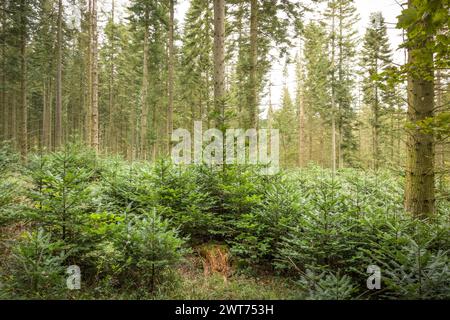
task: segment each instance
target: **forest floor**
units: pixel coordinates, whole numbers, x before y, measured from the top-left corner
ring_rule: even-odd
[[[222,299],[226,300],[235,299],[241,300],[252,299],[294,299],[298,290],[293,284],[292,280],[282,277],[278,277],[266,272],[259,272],[258,274],[244,273],[238,273],[234,272],[230,275],[226,276],[220,272],[206,272],[199,257],[190,255],[185,261],[177,270],[177,275],[180,279],[178,287],[173,290],[169,290],[159,298],[176,299]]]
[[[110,290],[104,284],[100,283],[98,288],[92,287],[84,289],[69,296],[69,299],[147,299],[180,300],[280,300],[301,299],[299,287],[295,285],[293,279],[274,275],[273,272],[265,271],[255,272],[250,270],[247,272],[236,269],[226,275],[222,272],[214,271],[205,273],[204,260],[196,254],[189,254],[185,258],[175,269],[171,275],[172,279],[156,289],[155,293],[146,287],[134,288],[130,290]]]

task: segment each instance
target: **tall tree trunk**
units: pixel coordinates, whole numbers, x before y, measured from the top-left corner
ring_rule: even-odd
[[[443,173],[445,169],[445,145],[444,141],[436,141],[436,154],[437,152],[436,161],[437,161],[436,166],[438,171]],[[443,110],[442,91],[443,91],[442,78],[441,70],[437,70],[436,73],[436,109]],[[439,181],[442,188],[444,185],[445,179],[442,175]]]
[[[149,37],[149,28],[148,24],[149,16],[148,10],[145,14],[145,20],[143,46],[143,66],[142,81],[141,104],[142,108],[141,112],[140,133],[140,153],[139,157],[144,158],[145,160],[146,154],[147,134],[148,112],[148,65]]]
[[[152,128],[154,128],[154,137],[152,145],[152,161],[155,162],[158,154],[158,138],[159,136],[157,128],[157,112],[158,104],[156,103],[153,104],[152,113]]]
[[[258,128],[258,97],[257,90],[258,92],[257,77],[258,46],[257,42],[258,40],[257,36],[258,28],[258,0],[251,0],[250,5],[250,73],[249,77],[250,83],[249,101],[248,105],[250,109],[249,112],[249,128]]]
[[[205,73],[205,79],[206,77],[205,86],[206,84],[205,93],[206,91],[205,98],[205,104],[204,102],[205,107],[203,107],[203,103],[200,104],[200,112],[199,110],[200,115],[200,119],[202,122],[205,118],[205,114],[206,112],[206,116],[207,126],[209,129],[210,125],[210,120],[208,115],[209,115],[211,111],[211,107],[210,90],[211,84],[210,86],[211,81],[210,72],[209,68],[206,68]]]
[[[17,120],[17,112],[18,114],[17,106],[17,102],[16,95],[14,95],[19,93],[15,91],[17,90],[13,88],[13,94],[10,98],[12,101],[10,110],[11,118],[11,139],[13,142],[14,148],[18,148],[19,146],[17,140],[18,131]]]
[[[401,164],[402,155],[401,146],[401,142],[402,138],[400,134],[401,130],[401,119],[403,112],[401,106],[398,106],[397,111],[396,132],[397,130],[397,144],[396,142],[397,148],[397,166],[400,166]]]
[[[272,83],[269,83],[269,102],[267,120],[267,127],[268,129],[272,129],[273,127],[273,113],[272,96]]]
[[[85,114],[84,132],[85,140],[88,145],[91,145],[91,124],[92,96],[92,31],[92,10],[93,0],[88,0],[88,12],[87,16],[88,30],[88,35],[86,59],[86,63],[87,67],[86,74],[87,82],[85,98]]]
[[[128,158],[131,162],[135,159],[136,153],[136,139],[137,135],[136,126],[137,123],[136,108],[133,104],[131,108],[130,123],[129,129],[130,133],[130,144],[128,150]]]
[[[137,110],[136,106],[133,104],[131,105],[130,116],[128,117],[128,121],[125,121],[124,132],[122,139],[123,142],[122,145],[126,151],[126,156],[129,161],[133,161],[135,160],[137,144],[136,142],[137,138]],[[126,92],[121,92],[123,96]],[[119,104],[123,103],[122,100]]]
[[[299,110],[298,111],[299,116],[298,123],[298,166],[302,168],[305,164],[305,148],[306,144],[305,135],[305,114],[304,105],[303,101],[300,101],[298,106]]]
[[[342,84],[344,80],[343,69],[344,47],[343,40],[343,20],[344,18],[342,10],[342,2],[339,2],[339,13],[338,17],[339,21],[339,38],[338,45],[339,49],[338,72],[338,83]],[[343,168],[344,164],[343,147],[343,128],[342,101],[343,101],[341,96],[338,103],[338,115],[337,119],[338,127],[338,146],[337,144],[338,152],[338,168]]]
[[[2,127],[1,136],[4,140],[8,140],[8,108],[6,100],[6,91],[7,91],[6,87],[7,83],[6,76],[6,37],[3,37],[2,46],[2,53],[1,57],[2,61],[2,82],[0,86],[1,90],[1,102],[0,100],[1,106],[0,111],[2,115],[3,119],[2,124],[1,122]],[[6,30],[6,1],[2,1],[2,7],[0,10],[1,16],[2,34],[5,34]]]
[[[330,165],[330,162],[325,159],[329,159],[329,156],[323,156],[325,155],[327,150],[324,149],[326,149],[324,141],[326,141],[326,137],[325,130],[320,130],[319,145],[320,146],[318,152],[319,152],[318,156],[318,160],[322,167],[325,167]],[[322,120],[321,127],[324,128],[325,126],[325,124]]]
[[[215,111],[214,122],[215,126],[220,128],[223,130],[224,123],[225,91],[225,50],[224,46],[225,38],[225,0],[214,0],[214,72],[214,97]]]
[[[376,172],[379,168],[379,155],[380,151],[379,146],[379,126],[380,128],[379,119],[379,103],[378,84],[374,83],[374,97],[373,118],[374,116],[373,123],[373,168]],[[378,74],[378,69],[379,68],[375,67],[375,75]],[[378,62],[376,62],[377,66]]]
[[[97,0],[92,0],[91,25],[92,25],[91,42],[92,55],[91,60],[92,70],[92,86],[91,107],[92,105],[91,114],[91,145],[93,149],[97,152],[99,151],[99,121],[98,98],[98,47],[97,24]]]
[[[331,77],[332,75],[331,84],[331,126],[332,124],[331,133],[331,151],[332,173],[335,174],[336,170],[336,117],[335,110],[336,112],[335,99],[335,41],[335,15],[334,8],[333,6],[332,19],[332,25],[331,46],[332,50],[331,57]]]
[[[22,0],[21,5],[21,23],[20,50],[20,88],[21,113],[20,120],[19,139],[21,155],[22,160],[26,162],[28,147],[28,131],[27,127],[28,123],[27,96],[27,51],[27,24],[25,15],[26,13],[25,5],[25,0]]]
[[[49,138],[50,128],[50,116],[49,118],[50,112],[48,102],[48,88],[46,85],[47,79],[44,79],[43,84],[43,109],[42,130],[42,147],[47,150],[51,149],[50,148],[50,142]]]
[[[105,141],[109,147],[109,151],[113,152],[113,138],[114,126],[113,115],[115,111],[114,108],[114,76],[115,66],[114,62],[115,40],[115,27],[114,23],[115,7],[115,0],[112,1],[111,16],[111,26],[112,30],[111,39],[111,45],[109,59],[110,59],[109,82],[109,92],[108,115],[109,117],[108,122],[107,137],[107,141]]]
[[[312,161],[313,159],[313,120],[311,116],[308,116],[308,161]]]
[[[299,78],[297,82],[297,96],[298,112],[297,110],[298,118],[298,148],[297,165],[302,168],[305,164],[305,148],[306,144],[305,135],[305,115],[304,100],[303,87],[304,83],[303,78],[303,69],[300,61],[298,61],[299,66],[299,70],[297,72]]]
[[[214,100],[211,107],[210,91],[211,85],[211,80],[214,87],[214,70],[212,70],[212,78],[211,75],[211,71],[208,66],[205,71],[205,86],[206,86],[204,90],[206,94],[205,95],[205,100],[203,104],[202,99],[203,94],[200,94],[200,103],[199,118],[198,120],[202,121],[206,120],[206,124],[209,129],[211,126],[211,116],[210,118],[211,113],[215,107]],[[210,23],[211,19],[210,14],[210,5],[206,6],[205,18],[206,24],[205,29],[206,27],[205,33],[209,35],[211,32]],[[191,128],[194,128],[195,116],[192,120]],[[213,13],[213,25],[214,23],[214,11]],[[213,26],[213,33],[214,31],[214,24]],[[214,8],[214,2],[213,5]]]
[[[58,18],[57,41],[57,63],[56,86],[56,93],[55,116],[55,148],[59,148],[62,143],[62,11],[63,9],[62,4],[62,0],[58,0]]]
[[[395,162],[394,156],[394,152],[395,130],[395,125],[394,121],[395,121],[393,116],[391,113],[390,118],[390,156],[392,164]]]
[[[1,109],[3,119],[2,123],[3,133],[2,131],[3,136],[3,140],[8,140],[9,138],[9,132],[8,128],[9,124],[9,112],[7,103],[6,86],[6,77],[4,74],[2,77],[2,92],[1,96],[2,110]],[[4,67],[3,70],[5,70]]]
[[[331,145],[332,151],[332,171],[333,175],[335,174],[336,170],[336,128],[336,117],[333,109],[332,114],[331,124],[332,126],[331,130],[332,132],[332,141]],[[334,99],[332,96],[332,106],[334,103]]]
[[[427,217],[433,214],[435,209],[435,195],[434,156],[434,138],[432,133],[424,132],[424,130],[415,126],[407,130],[407,159],[405,193],[405,210],[413,215],[417,217]],[[408,72],[408,82],[407,86],[408,94],[408,121],[412,124],[434,116],[434,101],[433,64],[433,52],[427,46],[427,40],[413,44],[408,50],[408,63],[411,65],[420,65],[420,72],[413,70]],[[409,8],[413,7],[413,0],[408,1]],[[427,24],[426,19],[422,23]]]
[[[169,49],[168,74],[168,99],[167,122],[167,147],[169,156],[171,152],[171,137],[173,130],[173,111],[174,89],[174,0],[169,0],[169,41],[168,45]]]
[[[359,159],[362,163],[362,124],[361,122],[358,126],[358,141],[359,151],[358,153]]]

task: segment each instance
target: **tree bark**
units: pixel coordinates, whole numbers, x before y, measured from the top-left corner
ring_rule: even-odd
[[[148,66],[149,36],[149,28],[148,23],[149,15],[148,10],[145,14],[144,39],[143,40],[143,72],[142,81],[141,104],[142,108],[141,112],[140,135],[140,147],[139,156],[145,158],[146,154],[147,131],[148,113]]]
[[[21,110],[19,136],[21,156],[22,160],[26,162],[28,147],[28,132],[27,128],[28,122],[27,97],[27,51],[27,18],[25,17],[26,11],[26,5],[25,0],[22,0],[21,5],[22,10],[21,15],[21,23],[20,50],[20,87],[21,93],[20,97],[21,105]]]
[[[42,130],[42,148],[48,150],[50,147],[49,139],[50,125],[50,119],[49,115],[50,113],[47,96],[48,97],[47,91],[48,89],[46,85],[46,79],[44,79],[43,86],[43,109]]]
[[[304,105],[303,82],[303,68],[300,61],[297,61],[298,65],[297,75],[298,79],[297,82],[297,102],[298,112],[297,110],[298,118],[298,150],[297,165],[302,168],[305,164],[305,148],[306,144],[305,137],[305,110]]]
[[[250,5],[250,81],[249,104],[249,115],[250,119],[249,123],[251,128],[258,128],[258,97],[257,93],[258,89],[257,82],[257,71],[258,49],[257,45],[258,37],[257,31],[258,29],[258,0],[251,0]]]
[[[17,115],[19,111],[17,109],[17,100],[14,95],[19,93],[15,91],[17,90],[13,88],[13,94],[10,98],[12,101],[10,109],[11,119],[11,139],[13,142],[14,147],[17,149],[19,146],[17,140],[18,130],[17,126],[18,127],[17,123],[18,119]]]
[[[332,50],[331,57],[331,73],[332,77],[331,82],[331,125],[332,123],[331,133],[332,139],[331,143],[332,155],[331,153],[332,161],[332,172],[334,176],[336,169],[336,122],[335,107],[336,109],[335,102],[335,69],[334,71],[335,65],[335,17],[334,8],[333,6],[332,21],[332,32],[331,39],[332,41],[331,46]]]
[[[158,140],[159,134],[157,128],[157,113],[158,103],[154,103],[153,105],[152,112],[152,126],[154,129],[154,137],[152,147],[152,161],[155,162],[158,154]]]
[[[92,96],[92,31],[92,0],[88,0],[87,25],[88,23],[88,39],[87,44],[86,63],[87,67],[86,74],[87,82],[85,100],[85,114],[84,132],[85,140],[88,145],[91,145],[91,124]]]
[[[344,50],[343,31],[344,27],[343,25],[344,15],[343,11],[342,2],[339,2],[339,40],[338,44],[339,48],[339,60],[338,65],[339,63],[338,78],[339,76],[338,82],[343,84],[344,80],[343,66],[344,68]],[[338,105],[338,168],[343,168],[344,166],[343,137],[343,111],[342,98],[340,98]]]
[[[3,140],[8,140],[8,116],[9,114],[6,99],[6,86],[7,82],[6,77],[6,37],[4,37],[2,43],[2,83],[0,87],[1,89],[1,107],[0,111],[3,116],[2,126],[2,130],[1,132]],[[1,16],[2,33],[5,34],[6,30],[6,1],[2,1]]]
[[[269,102],[267,120],[267,126],[269,130],[273,128],[273,113],[272,96],[272,83],[270,83],[269,86]]]
[[[168,75],[168,99],[167,122],[167,146],[168,154],[171,155],[171,137],[173,130],[173,111],[174,89],[174,0],[169,0],[169,52]]]
[[[222,129],[224,125],[225,89],[225,50],[224,46],[225,36],[225,0],[214,0],[214,45],[213,49],[214,53],[214,100],[215,108],[214,125]]]
[[[373,135],[372,133],[373,139],[373,168],[376,172],[379,168],[379,152],[380,154],[379,145],[379,126],[380,128],[379,119],[379,102],[378,85],[376,82],[374,85],[374,96],[373,117],[374,117],[373,122],[372,129],[373,127]],[[374,75],[378,74],[378,61],[376,61],[375,64],[375,70]]]
[[[109,82],[109,92],[108,115],[109,117],[108,122],[107,137],[107,141],[105,141],[109,147],[109,151],[116,152],[113,147],[114,143],[113,142],[113,136],[114,128],[113,119],[114,119],[113,115],[115,111],[114,108],[114,75],[115,67],[114,62],[115,38],[114,20],[115,8],[115,0],[112,1],[111,16],[112,31],[111,40],[111,45],[109,59],[110,59]]]
[[[420,72],[414,68],[409,70],[407,87],[408,93],[408,120],[411,125],[407,132],[407,159],[405,193],[405,210],[414,216],[424,218],[433,214],[435,210],[435,202],[434,147],[434,138],[432,133],[426,132],[415,124],[418,122],[434,116],[434,108],[433,51],[427,48],[427,41],[418,41],[408,49],[408,62],[410,66],[417,66],[420,58]],[[408,0],[409,8],[413,7],[413,1]],[[422,23],[427,24],[426,20]]]
[[[98,48],[97,25],[97,0],[92,0],[91,25],[92,25],[91,42],[92,56],[91,60],[92,68],[92,86],[91,107],[92,105],[91,114],[91,145],[93,149],[97,152],[99,151],[99,124],[98,95]]]
[[[436,93],[436,109],[441,110],[443,110],[443,101],[442,97],[443,87],[441,70],[437,70],[436,73],[436,85],[435,83],[436,89],[435,87]],[[440,142],[436,142],[436,154],[437,152],[436,162],[437,170],[443,172],[445,169],[445,142],[443,141],[438,141]],[[446,178],[441,178],[440,181],[442,186],[445,179]]]
[[[57,63],[56,86],[56,93],[55,116],[55,147],[56,149],[60,147],[62,143],[62,9],[62,0],[58,0],[58,18],[57,41]]]

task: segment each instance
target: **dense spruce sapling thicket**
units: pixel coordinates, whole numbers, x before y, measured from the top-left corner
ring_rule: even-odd
[[[35,231],[23,233],[19,239],[17,239],[11,252],[5,268],[8,270],[8,274],[2,276],[2,288],[0,292],[0,298],[10,298],[19,299],[27,298],[54,299],[67,297],[68,292],[66,289],[64,260],[65,262],[64,246],[63,242],[51,239],[52,235],[40,229]]]
[[[388,171],[377,174],[349,169],[343,170],[334,175],[329,170],[312,166],[299,170],[287,170],[269,178],[250,166],[226,166],[222,168],[203,166],[174,166],[169,160],[160,160],[153,165],[143,162],[128,163],[118,158],[102,158],[77,145],[69,145],[59,152],[35,155],[25,168],[7,165],[14,155],[4,152],[2,165],[22,188],[2,204],[2,215],[9,226],[19,226],[26,231],[16,240],[10,239],[3,250],[4,260],[1,266],[2,297],[36,298],[95,297],[96,293],[104,297],[133,297],[137,298],[168,296],[182,287],[184,259],[198,255],[198,245],[214,243],[230,251],[231,279],[240,275],[255,276],[262,273],[270,273],[289,283],[291,297],[308,299],[427,298],[445,299],[450,297],[448,198],[441,200],[439,213],[431,220],[418,220],[402,210],[402,180]],[[83,285],[79,293],[65,289],[65,268],[73,264],[81,266]],[[382,290],[370,291],[366,287],[368,265],[378,265],[382,271]],[[21,198],[20,208],[13,204]]]
[[[0,148],[0,175],[2,178],[0,181],[0,226],[7,222],[8,210],[11,210],[12,206],[16,199],[14,195],[17,191],[19,186],[17,179],[14,178],[16,174],[15,169],[17,169],[18,157],[7,144],[2,144]]]
[[[25,185],[23,194],[14,196],[21,199],[22,205],[14,210],[8,210],[8,204],[3,204],[4,216],[11,226],[19,222],[21,227],[32,231],[22,236],[24,240],[18,241],[11,239],[6,248],[12,252],[2,268],[2,280],[5,284],[3,296],[30,298],[36,297],[47,298],[67,297],[66,290],[55,295],[55,290],[65,288],[65,279],[64,274],[68,265],[78,265],[83,271],[83,278],[88,282],[100,281],[105,277],[119,286],[140,287],[144,284],[152,292],[162,280],[167,268],[180,260],[184,241],[178,234],[175,228],[157,214],[155,204],[150,203],[152,210],[145,211],[143,207],[133,211],[129,209],[132,200],[122,205],[103,205],[104,195],[99,191],[111,187],[107,179],[103,180],[103,175],[107,175],[110,162],[104,162],[96,157],[91,150],[84,149],[77,145],[69,145],[59,152],[43,155],[38,153],[22,171],[27,174],[20,177]],[[132,189],[128,194],[132,198],[138,197],[139,193]],[[21,287],[25,282],[29,287]],[[120,195],[115,200],[120,201]],[[151,272],[147,272],[149,265]]]

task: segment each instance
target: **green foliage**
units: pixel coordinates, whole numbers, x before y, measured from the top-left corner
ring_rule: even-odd
[[[448,1],[420,0],[412,0],[410,6],[404,9],[398,19],[397,27],[403,29],[408,30],[408,37],[403,46],[415,52],[416,58],[413,66],[409,63],[404,66],[402,71],[405,71],[428,78],[430,68],[432,69],[434,65],[439,68],[445,69],[449,67],[449,34],[445,31],[449,24],[448,14],[449,6]],[[435,54],[435,59],[428,59],[428,53]]]
[[[183,40],[183,44],[181,49],[179,85],[180,89],[179,95],[182,101],[191,106],[204,105],[212,105],[213,96],[209,93],[213,90],[212,69],[213,63],[211,53],[213,49],[213,43],[212,38],[213,30],[213,3],[200,0],[192,0],[186,14]],[[198,114],[195,108],[190,108],[187,112],[183,112],[183,116],[187,119],[202,119],[206,112],[202,110],[203,114]]]
[[[372,151],[373,168],[377,170],[380,166],[380,159],[384,159],[382,152],[386,148],[381,148],[383,139],[382,136],[387,134],[388,126],[385,119],[391,119],[394,115],[396,109],[403,103],[400,98],[393,83],[387,84],[390,78],[381,76],[384,72],[390,72],[393,67],[392,53],[389,42],[385,20],[381,12],[375,12],[370,15],[370,22],[364,37],[364,42],[361,59],[363,74],[362,88],[364,92],[364,102],[370,109],[370,114],[368,124],[372,129],[373,134]],[[390,128],[392,131],[392,123]]]
[[[0,226],[4,224],[9,221],[9,217],[14,209],[14,201],[16,198],[20,187],[16,177],[17,176],[14,172],[17,167],[19,156],[12,150],[8,144],[1,144],[0,147],[0,217]]]
[[[327,2],[327,8],[324,13],[328,30],[328,55],[335,56],[330,67],[330,85],[333,91],[336,104],[338,106],[334,111],[337,125],[340,137],[339,145],[339,149],[342,154],[341,159],[347,163],[351,163],[354,150],[356,149],[356,140],[354,136],[354,124],[356,113],[353,105],[355,98],[351,91],[355,87],[356,77],[355,71],[350,67],[356,64],[356,60],[358,33],[356,25],[359,19],[356,6],[353,0],[333,0]]]
[[[127,164],[120,160],[115,160],[105,165],[105,170],[103,171],[101,183],[98,192],[99,196],[97,200],[98,205],[104,210],[111,212],[118,213],[128,212],[138,214],[141,210],[148,211],[156,205],[156,193],[152,182],[151,167],[145,164],[138,163],[132,164]]]
[[[0,174],[4,174],[8,172],[11,172],[16,166],[19,160],[19,156],[18,155],[12,148],[8,143],[4,142],[0,144]]]
[[[290,173],[289,179],[281,180],[281,185],[289,191],[284,193],[274,188],[264,196],[265,202],[253,210],[251,214],[242,216],[237,224],[243,231],[233,244],[232,250],[238,257],[242,257],[251,266],[266,261],[270,262],[281,271],[290,273],[299,271],[305,273],[307,269],[318,274],[330,272],[344,274],[362,285],[351,289],[355,296],[367,294],[364,285],[367,277],[366,270],[368,265],[375,264],[381,267],[385,287],[381,294],[392,294],[402,298],[415,297],[444,297],[446,293],[448,265],[447,253],[449,246],[448,220],[439,216],[433,221],[417,221],[403,213],[401,193],[402,185],[394,180],[386,173],[361,175],[351,170],[346,170],[333,177],[327,171],[312,168],[299,174]],[[414,262],[412,249],[408,249],[411,243],[418,243],[416,228],[427,228],[419,234],[427,235],[428,242],[420,244],[426,247],[422,264],[424,271],[416,271],[421,268]],[[413,294],[419,285],[424,287],[419,295]],[[418,279],[428,277],[428,284],[423,280],[418,285]],[[276,196],[270,196],[275,191]]]
[[[442,242],[448,240],[449,234],[448,222],[442,221],[425,223],[419,220],[409,221],[408,226],[401,228],[404,230],[391,230],[379,234],[376,241],[371,243],[371,256],[381,268],[383,281],[386,287],[384,294],[391,298],[414,299],[448,299],[450,295],[450,262],[448,254],[448,245]]]
[[[366,172],[350,169],[340,170],[334,176],[331,171],[317,167],[284,171],[270,177],[261,175],[257,167],[238,166],[212,167],[203,165],[178,167],[164,160],[151,164],[140,162],[129,164],[117,158],[99,158],[77,146],[69,146],[59,152],[33,157],[27,167],[30,179],[18,183],[25,186],[22,207],[6,214],[8,222],[18,221],[28,230],[39,226],[43,230],[21,240],[10,256],[6,255],[3,269],[6,297],[30,295],[34,297],[65,296],[58,285],[41,286],[41,279],[34,273],[33,283],[38,283],[36,289],[20,288],[28,275],[19,277],[16,273],[35,257],[31,243],[49,261],[32,268],[55,268],[52,278],[57,283],[61,265],[77,264],[82,268],[84,289],[79,298],[93,290],[101,296],[122,295],[137,298],[172,296],[180,284],[178,267],[186,253],[186,243],[192,246],[211,241],[228,246],[232,254],[230,270],[245,271],[257,276],[261,271],[277,273],[297,284],[296,297],[312,299],[387,298],[448,298],[448,251],[450,247],[448,204],[444,198],[438,202],[439,213],[430,221],[416,220],[404,213],[402,201],[403,179],[389,172]],[[380,266],[382,276],[382,290],[374,292],[366,291],[367,268],[370,264]]]
[[[190,236],[193,241],[205,241],[218,231],[221,225],[219,217],[215,215],[212,209],[214,205],[214,200],[207,190],[202,189],[202,184],[198,182],[199,178],[196,171],[191,168],[177,168],[168,162],[160,161],[154,166],[152,182],[157,198],[157,204],[163,211],[164,216],[170,219],[173,225],[180,229],[182,234]]]
[[[450,136],[450,125],[449,127],[450,119],[450,112],[446,111],[440,113],[433,117],[428,117],[422,120],[412,123],[408,123],[407,126],[408,129],[413,129],[418,128],[422,133],[427,134],[432,134],[438,139],[444,139]]]
[[[301,198],[296,185],[288,183],[281,177],[273,177],[271,184],[266,186],[264,192],[260,197],[261,200],[251,208],[250,212],[243,215],[236,222],[239,233],[232,242],[232,252],[250,265],[269,261],[273,259],[278,247],[280,239],[297,220],[301,210]]]
[[[317,118],[314,114],[318,113],[321,119],[323,119],[328,122],[330,119],[329,105],[330,97],[330,91],[328,88],[328,78],[330,63],[327,52],[326,33],[323,26],[315,23],[309,23],[305,28],[304,34],[305,38],[305,46],[304,50],[306,73],[307,75],[305,83],[305,103],[313,108],[310,112],[310,118]]]
[[[15,245],[11,255],[7,263],[7,273],[1,276],[3,285],[0,289],[0,296],[11,298],[31,298],[35,299],[50,298],[60,298],[64,296],[65,282],[64,274],[65,270],[63,264],[65,259],[63,242],[59,241],[52,241],[51,235],[41,230],[30,233],[24,233]]]
[[[32,202],[29,207],[22,212],[23,218],[38,225],[58,239],[64,242],[71,253],[68,259],[82,265],[83,254],[95,247],[100,237],[95,231],[96,225],[95,221],[97,217],[93,215],[96,211],[92,202],[94,182],[96,178],[96,163],[95,156],[92,152],[70,144],[61,151],[45,155],[38,155],[32,158],[28,167],[32,185],[29,191],[29,197]]]
[[[250,212],[252,208],[260,202],[260,195],[263,189],[264,182],[262,176],[258,173],[258,169],[244,166],[237,166],[231,165],[224,168],[216,167],[210,167],[201,165],[189,168],[194,176],[194,184],[198,186],[192,189],[198,193],[198,197],[204,196],[207,206],[204,210],[204,218],[209,224],[207,228],[209,234],[210,240],[226,241],[234,238],[239,233],[236,228],[236,224],[240,217]]]
[[[292,166],[296,161],[296,155],[293,151],[292,146],[296,144],[295,140],[296,136],[293,135],[292,128],[296,128],[296,111],[292,100],[290,96],[289,91],[286,84],[283,89],[282,101],[282,105],[280,109],[275,111],[274,116],[274,127],[279,129],[281,136],[281,153],[282,157],[281,161],[284,166]]]
[[[178,231],[171,227],[168,220],[161,219],[154,209],[152,213],[143,213],[139,216],[133,215],[127,218],[121,223],[117,227],[114,239],[112,239],[114,249],[110,254],[111,262],[114,264],[112,268],[118,275],[122,282],[129,286],[147,288],[153,293],[157,285],[163,283],[167,274],[172,272],[175,265],[180,262],[185,251],[183,247],[185,240],[178,236]]]
[[[219,221],[210,209],[213,205],[213,201],[207,190],[202,189],[197,172],[190,168],[176,168],[168,161],[161,160],[152,166],[142,163],[138,163],[129,166],[123,163],[117,163],[105,171],[101,188],[100,205],[105,210],[115,212],[125,212],[139,215],[143,211],[149,211],[156,207],[164,217],[170,219],[172,225],[180,229],[181,234],[188,235],[194,240],[203,240],[218,230]]]
[[[317,274],[308,269],[301,277],[298,283],[299,288],[305,292],[303,297],[307,300],[348,300],[353,298],[354,294],[357,290],[351,278],[345,275],[341,276],[338,272],[337,274],[324,272]]]
[[[351,226],[348,224],[352,221],[347,211],[340,208],[345,202],[345,196],[337,193],[337,184],[333,181],[319,183],[316,188],[310,190],[311,194],[303,209],[303,214],[299,217],[296,225],[291,227],[284,239],[279,255],[289,257],[296,262],[301,262],[307,268],[336,268],[342,265],[343,261],[354,249],[352,243],[348,241],[348,232]]]

